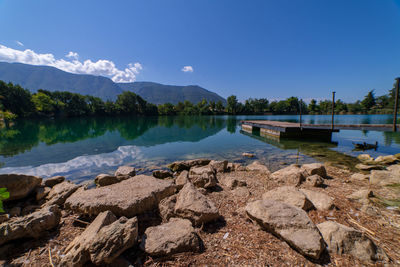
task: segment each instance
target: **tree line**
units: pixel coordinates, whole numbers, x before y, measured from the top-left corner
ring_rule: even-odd
[[[243,103],[239,102],[235,95],[228,96],[226,106],[221,102],[208,101],[204,99],[196,104],[186,101],[175,104],[168,103],[157,106],[146,101],[141,97],[130,91],[125,91],[119,95],[115,101],[104,101],[97,97],[68,92],[52,92],[41,89],[34,93],[17,85],[0,81],[0,120],[9,121],[16,118],[33,117],[60,117],[99,116],[136,115],[140,116],[149,115],[220,115],[227,114],[236,115],[267,114],[298,114],[300,110],[304,114],[331,114],[332,101],[327,100],[317,101],[313,98],[308,105],[296,97],[290,97],[284,100],[270,102],[265,98],[250,98]],[[353,103],[345,103],[339,99],[335,103],[335,114],[383,114],[392,113],[395,95],[394,89],[390,89],[388,94],[377,97],[372,89],[364,98]]]

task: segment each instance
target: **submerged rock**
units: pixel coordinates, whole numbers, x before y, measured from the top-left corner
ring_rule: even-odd
[[[170,222],[153,227],[147,228],[143,237],[141,244],[141,248],[147,253],[152,256],[165,256],[177,253],[191,251],[196,252],[200,250],[200,243],[199,238],[194,229],[191,222],[185,219],[172,218]]]
[[[101,212],[109,210],[118,216],[132,217],[134,216],[156,208],[162,199],[175,193],[175,186],[172,181],[162,180],[150,176],[142,175],[138,175],[118,183],[98,188],[87,190],[80,190],[71,195],[67,200],[65,204],[66,207],[79,213],[91,215],[96,215]]]
[[[14,200],[22,199],[26,197],[38,187],[42,183],[42,178],[34,176],[19,174],[0,174],[0,188],[7,188],[7,190],[10,194],[9,199],[3,200],[4,202]]]
[[[388,259],[386,255],[381,248],[377,247],[371,240],[362,233],[353,228],[331,221],[327,221],[317,225],[324,239],[328,246],[330,252],[341,255],[342,254],[349,254],[361,260],[366,261],[374,262],[378,260],[382,261],[387,261]]]
[[[193,159],[195,160],[177,161],[172,163],[168,165],[168,169],[169,168],[174,172],[179,172],[184,170],[188,170],[192,167],[197,166],[204,166],[209,164],[211,160],[207,159]]]
[[[61,212],[56,205],[51,205],[53,206],[46,207],[31,214],[21,217],[16,217],[9,220],[1,224],[0,225],[0,245],[13,240],[21,238],[39,238],[44,232],[52,229],[58,226],[61,216]]]
[[[191,183],[187,183],[178,194],[175,207],[173,212],[179,217],[189,219],[193,224],[198,226],[205,223],[218,219],[219,215],[218,210],[215,205],[210,199],[199,192]]]
[[[292,247],[302,254],[315,259],[319,259],[321,254],[325,248],[325,244],[318,230],[318,229],[310,219],[305,211],[294,206],[281,202],[269,199],[259,200],[247,204],[245,209],[248,216],[255,221],[265,230],[281,238],[285,241]]]

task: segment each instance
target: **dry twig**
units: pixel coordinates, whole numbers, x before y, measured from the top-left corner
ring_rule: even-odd
[[[51,250],[50,245],[48,249],[49,255],[49,261],[51,266],[54,267],[55,267],[52,260]]]

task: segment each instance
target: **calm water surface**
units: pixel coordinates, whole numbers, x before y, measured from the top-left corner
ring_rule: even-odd
[[[265,119],[297,122],[298,116],[286,115],[284,116],[223,116],[177,117],[115,118],[82,118],[54,120],[24,120],[7,129],[0,129],[0,173],[21,173],[47,177],[55,175],[63,175],[76,182],[92,179],[99,173],[113,173],[119,165],[130,165],[142,169],[141,172],[146,173],[173,161],[203,157],[214,159],[227,159],[235,162],[246,163],[251,160],[242,158],[242,152],[253,152],[257,159],[275,170],[292,163],[325,162],[352,168],[356,162],[354,157],[363,152],[353,151],[353,142],[379,142],[378,151],[367,151],[374,156],[400,153],[400,134],[388,132],[360,131],[342,131],[333,135],[332,142],[316,142],[293,140],[284,140],[278,141],[248,134],[240,130],[240,119]],[[342,115],[336,117],[335,123],[346,124],[370,123],[374,124],[391,123],[392,115]],[[303,119],[304,123],[330,123],[330,116],[318,115],[305,115]]]

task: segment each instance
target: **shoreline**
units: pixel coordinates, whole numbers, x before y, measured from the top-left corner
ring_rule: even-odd
[[[99,175],[96,182],[103,185],[92,189],[74,185],[59,177],[45,180],[24,198],[4,203],[7,210],[18,203],[26,214],[10,218],[0,226],[14,223],[53,205],[59,208],[59,222],[48,229],[42,229],[41,235],[36,238],[19,239],[0,245],[0,255],[3,262],[34,266],[49,266],[48,248],[55,266],[70,256],[66,251],[67,247],[88,228],[102,211],[113,210],[122,226],[127,223],[120,218],[125,217],[138,219],[137,234],[134,242],[116,256],[110,255],[102,260],[111,260],[128,261],[135,265],[154,266],[158,264],[173,265],[266,265],[279,266],[283,261],[292,265],[310,265],[321,264],[346,266],[351,265],[355,266],[375,264],[375,260],[381,260],[390,264],[400,264],[400,242],[395,237],[400,235],[400,225],[395,223],[400,217],[399,209],[389,205],[391,199],[400,198],[400,194],[396,188],[370,181],[375,173],[389,175],[388,170],[373,171],[369,174],[354,173],[333,166],[317,164],[307,164],[297,167],[292,164],[271,174],[267,167],[255,161],[245,166],[224,161],[213,161],[202,159],[177,162],[169,166],[169,171],[164,169],[152,174],[158,178],[137,174],[133,167],[121,167],[115,175]],[[380,259],[368,260],[356,256],[364,253],[351,255],[351,251],[340,255],[323,249],[315,260],[304,254],[303,250],[277,232],[263,228],[248,208],[250,204],[265,198],[265,194],[278,203],[290,202],[293,207],[299,201],[291,202],[298,192],[316,192],[327,197],[320,203],[309,195],[313,208],[300,208],[299,214],[307,216],[313,225],[318,226],[324,222],[333,222],[350,227],[360,232],[380,249]],[[180,218],[179,224],[189,220],[194,224],[188,228],[191,237],[202,242],[197,246],[182,246],[173,253],[164,251],[162,256],[155,256],[153,248],[144,247],[144,231],[148,234],[150,227],[154,232],[162,231],[159,225],[174,226],[170,218]],[[121,210],[112,208],[101,208],[103,202],[123,194],[124,187],[139,186],[135,179],[149,185],[139,190],[137,194],[147,196],[146,189],[161,195],[146,211]],[[214,207],[216,215],[206,217],[180,211],[179,204],[185,190],[191,197],[184,202],[191,202],[194,194]],[[111,193],[114,188],[120,188],[118,194],[96,198],[96,193],[109,188]],[[379,162],[392,169],[399,167],[397,158],[390,162]],[[366,156],[359,160],[372,167],[371,159]],[[272,192],[289,189],[284,198]],[[35,203],[41,204],[29,208],[27,203]],[[42,188],[48,193],[47,197],[37,188]],[[157,247],[162,240],[157,239],[153,245]],[[127,199],[121,196],[121,203],[130,199],[129,194]],[[90,208],[91,200],[97,208]],[[207,215],[212,211],[201,210]],[[42,198],[37,202],[39,191]],[[243,155],[252,158],[251,154]],[[164,238],[175,238],[168,235]],[[184,241],[180,240],[173,241],[178,243]]]

